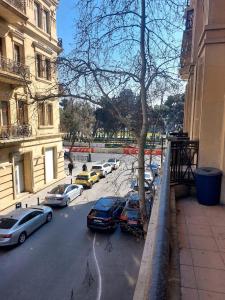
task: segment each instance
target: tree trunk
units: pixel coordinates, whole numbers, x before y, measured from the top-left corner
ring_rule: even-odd
[[[141,87],[140,97],[141,101],[142,117],[142,126],[139,138],[138,139],[139,154],[138,155],[138,170],[139,188],[140,204],[140,208],[143,225],[144,233],[146,233],[148,224],[146,208],[145,197],[144,176],[145,168],[144,153],[144,149],[146,141],[147,131],[147,114],[146,87],[145,83],[146,73],[146,64],[145,41],[145,28],[146,24],[145,5],[145,0],[141,0],[141,20],[140,41],[140,45],[141,67],[141,79],[140,83]]]

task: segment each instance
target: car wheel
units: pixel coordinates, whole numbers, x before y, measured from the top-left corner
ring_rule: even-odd
[[[26,232],[22,232],[19,237],[18,240],[18,244],[23,244],[25,242],[26,238],[27,237]]]
[[[80,189],[80,194],[79,194],[80,196],[83,192],[83,188]]]
[[[66,201],[66,205],[64,206],[68,206],[71,200],[70,199],[70,198]]]
[[[92,182],[91,184],[90,182],[89,189],[91,189],[93,185]]]
[[[103,177],[105,178],[107,174],[108,173],[104,172]]]
[[[52,212],[48,213],[46,219],[46,223],[50,222],[52,219],[52,213],[50,213]]]

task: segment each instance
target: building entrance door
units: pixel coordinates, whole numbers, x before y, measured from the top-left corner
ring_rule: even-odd
[[[16,194],[19,194],[25,191],[24,178],[24,171],[23,160],[21,161],[19,161],[15,163],[15,174],[16,190]]]

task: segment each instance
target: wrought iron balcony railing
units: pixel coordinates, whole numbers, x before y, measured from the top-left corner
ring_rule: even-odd
[[[32,128],[30,124],[24,124],[22,125],[14,125],[0,126],[0,140],[4,139],[5,140],[23,138],[32,136]]]
[[[2,56],[0,56],[0,71],[3,71],[15,74],[20,76],[25,80],[30,78],[30,71],[29,67],[24,65],[20,63],[4,57]]]
[[[12,6],[21,12],[25,14],[26,12],[26,1],[24,0],[4,0],[4,1]]]
[[[62,38],[58,38],[58,43],[57,41],[58,47],[62,48],[63,46],[63,42]]]

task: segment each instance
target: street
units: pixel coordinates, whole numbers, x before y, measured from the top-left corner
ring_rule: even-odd
[[[68,208],[54,209],[53,220],[30,236],[22,246],[0,249],[0,259],[1,263],[0,270],[1,277],[0,284],[0,300],[57,300],[86,299],[107,300],[114,299],[127,300],[132,299],[137,278],[143,249],[144,241],[128,234],[121,233],[119,228],[113,233],[91,233],[86,226],[86,217],[93,204],[99,197],[109,195],[124,195],[129,189],[129,183],[128,178],[130,173],[127,169],[125,162],[121,167],[95,185],[91,190],[85,190],[82,195],[70,203]],[[126,163],[129,164],[127,157]]]

